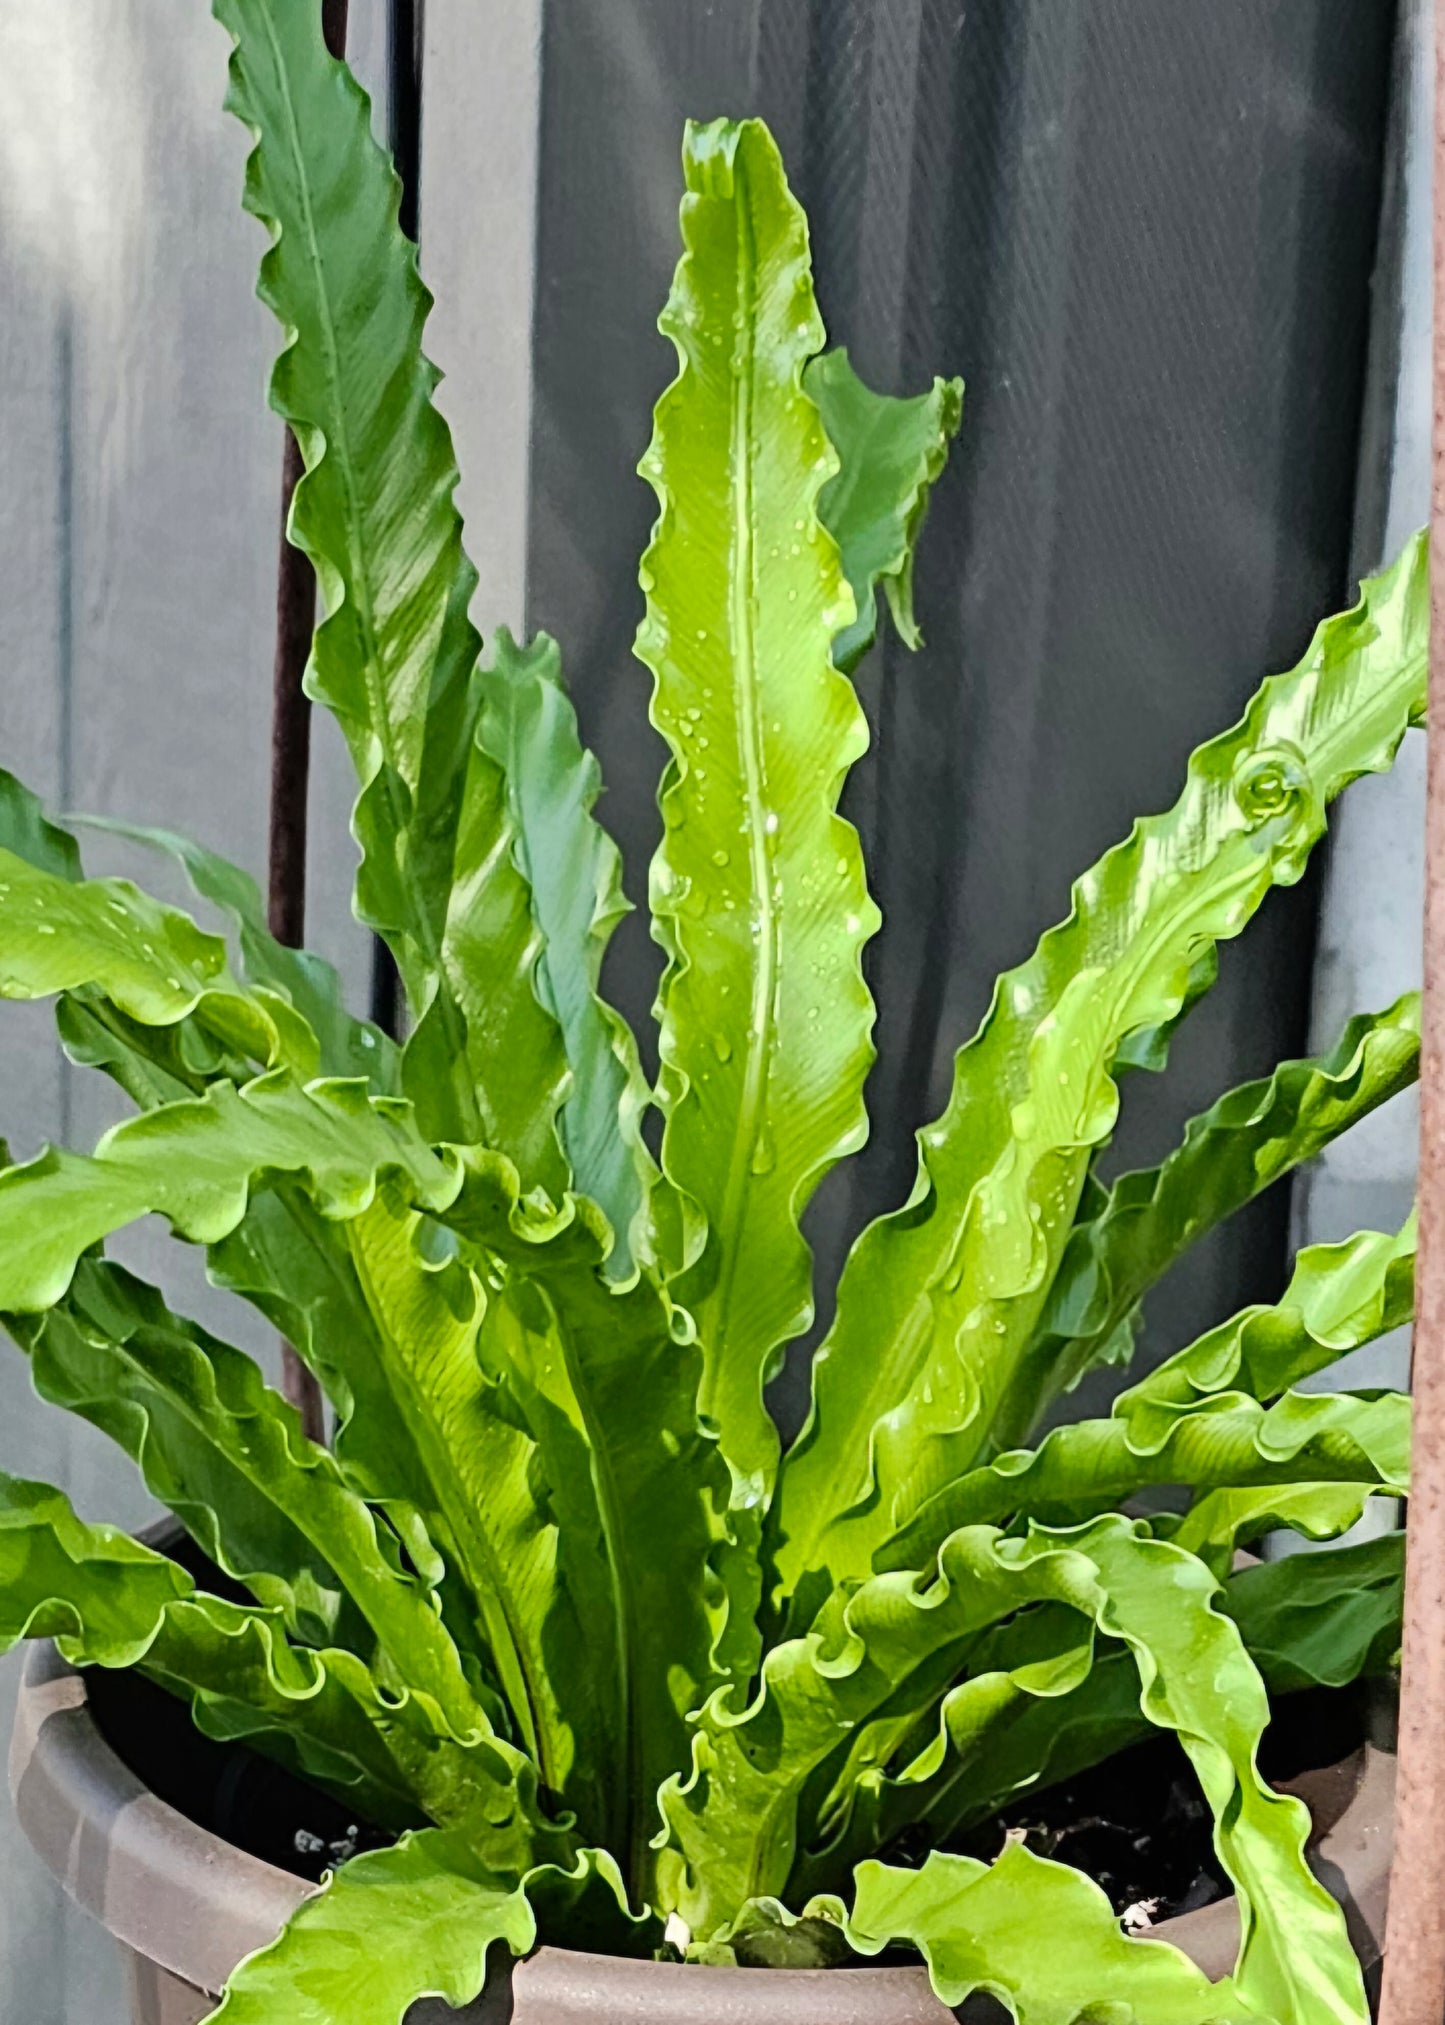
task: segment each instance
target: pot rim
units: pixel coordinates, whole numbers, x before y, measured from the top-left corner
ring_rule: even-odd
[[[242,1850],[192,1821],[149,1790],[103,1737],[92,1715],[84,1676],[44,1640],[31,1646],[24,1666],[9,1757],[9,1779],[17,1817],[40,1858],[76,1902],[101,1921],[122,1944],[200,1990],[217,1994],[239,1959],[267,1945],[313,1888],[303,1880]],[[619,1978],[657,1992],[659,2025],[697,2025],[719,2017],[720,1978],[742,1977],[757,1998],[759,1977],[770,1977],[769,2018],[785,2025],[816,2019],[824,1987],[838,2001],[857,1994],[859,2018],[885,2016],[895,2025],[933,2025],[950,2015],[934,1999],[923,1967],[810,1970],[697,1969],[544,1946],[515,1968],[516,1995],[562,2002],[555,2015],[584,2017],[586,2008],[571,2009],[580,1989],[616,1993]],[[1395,1758],[1367,1743],[1350,1757],[1291,1784],[1314,1814],[1313,1866],[1344,1906],[1352,1938],[1367,1974],[1381,1958],[1393,1827]],[[1153,1926],[1148,1936],[1178,1945],[1215,1980],[1232,1969],[1238,1938],[1237,1903],[1232,1897]],[[642,2021],[654,2013],[638,1992],[632,2014]],[[852,2015],[851,2003],[837,2013],[839,2025]]]

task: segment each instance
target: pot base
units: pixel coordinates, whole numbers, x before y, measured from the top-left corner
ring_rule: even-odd
[[[248,1854],[182,1815],[146,1787],[99,1732],[84,1682],[49,1645],[36,1644],[27,1658],[12,1743],[9,1772],[18,1818],[39,1854],[74,1899],[100,1919],[125,1949],[134,2025],[199,2025],[236,1962],[269,1942],[311,1888],[304,1880]],[[483,1998],[460,2014],[434,2001],[414,2005],[407,2025],[652,2025],[943,2025],[951,2014],[934,1997],[921,1967],[778,1971],[660,1965],[545,1947],[517,1965],[497,1954]],[[1394,1797],[1394,1758],[1367,1745],[1345,1761],[1292,1783],[1314,1814],[1313,1867],[1342,1903],[1368,1981],[1374,1981],[1382,1951]],[[1180,1946],[1213,1979],[1229,1973],[1238,1943],[1238,1906],[1230,1898],[1155,1927],[1152,1936]]]

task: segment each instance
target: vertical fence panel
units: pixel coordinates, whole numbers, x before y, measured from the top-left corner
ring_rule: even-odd
[[[186,829],[259,874],[264,864],[269,688],[281,431],[264,398],[277,329],[253,293],[263,234],[239,207],[247,136],[222,110],[228,42],[203,5],[157,8],[148,0],[67,0],[64,6],[0,11],[0,760],[52,803]],[[101,1930],[70,1907],[20,1839],[6,1796],[0,1796],[0,2017],[22,1999],[27,2025],[108,2025],[122,2016],[119,1968]],[[0,1467],[61,1483],[86,1515],[135,1523],[150,1507],[129,1463],[86,1426],[33,1400],[18,1351],[0,1344]],[[47,1008],[5,1008],[0,1030],[1,1126],[21,1155],[51,1136],[87,1145],[122,1107],[103,1081],[63,1069]],[[348,838],[349,762],[329,720],[317,724],[311,919],[317,943],[343,964],[354,993],[364,992],[366,943],[346,917],[354,854]],[[232,1329],[234,1311],[205,1285],[197,1255],[165,1243],[166,1260],[182,1264],[180,1302]],[[353,45],[362,77],[381,77],[385,0],[356,0]],[[86,851],[93,869],[126,868],[177,899],[185,896],[155,860],[96,843]],[[159,1267],[162,1233],[144,1230],[119,1250],[143,1272]],[[8,1734],[19,1655],[0,1665],[0,1727]],[[270,1351],[269,1334],[244,1317],[232,1333]]]

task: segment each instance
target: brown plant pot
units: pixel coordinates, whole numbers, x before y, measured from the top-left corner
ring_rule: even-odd
[[[311,1887],[192,1822],[149,1790],[104,1739],[89,1707],[85,1677],[69,1667],[49,1644],[37,1644],[27,1657],[10,1754],[10,1781],[19,1820],[38,1853],[71,1896],[114,1934],[125,1957],[134,2025],[197,2025],[235,1963],[270,1940]],[[486,1993],[461,2015],[438,2002],[414,2005],[407,2025],[443,2025],[459,2016],[472,2025],[801,2025],[939,2025],[951,2015],[934,1998],[922,1968],[798,1971],[704,1968],[634,1962],[544,1947],[516,1966],[496,1955]],[[1310,1806],[1315,1825],[1311,1858],[1317,1873],[1345,1907],[1354,1944],[1373,1983],[1382,1950],[1392,1834],[1395,1760],[1367,1744],[1344,1761],[1291,1783]],[[1213,1978],[1230,1971],[1238,1937],[1237,1904],[1229,1898],[1160,1924],[1152,1934],[1183,1949]]]

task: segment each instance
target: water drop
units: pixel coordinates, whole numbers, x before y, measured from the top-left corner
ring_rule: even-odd
[[[719,868],[725,868],[730,862],[728,851],[720,847],[712,852],[712,863]]]
[[[860,927],[860,919],[856,913],[850,913],[846,916],[845,925],[846,932],[851,935],[857,933]]]
[[[708,635],[706,628],[698,628],[696,635],[698,642],[706,642]]]
[[[820,1014],[820,1007],[815,1005],[808,1009],[807,1017],[810,1022],[818,1021]]]
[[[769,810],[766,814],[764,824],[765,832],[770,835],[777,834],[779,827],[779,818],[777,812]]]
[[[801,555],[801,545],[795,541],[790,547],[790,556],[795,558]]]
[[[687,710],[686,715],[688,721],[695,724],[701,720],[702,713],[699,707],[692,707]]]
[[[720,1033],[712,1036],[712,1046],[715,1054],[720,1062],[725,1063],[730,1060],[732,1053],[732,1045],[727,1036]]]
[[[751,1172],[756,1175],[764,1175],[772,1171],[775,1165],[776,1156],[770,1131],[766,1126],[761,1130],[755,1143],[750,1164]]]
[[[56,933],[56,929],[52,924],[46,923],[37,924],[37,932],[42,935],[48,936],[52,936]]]

